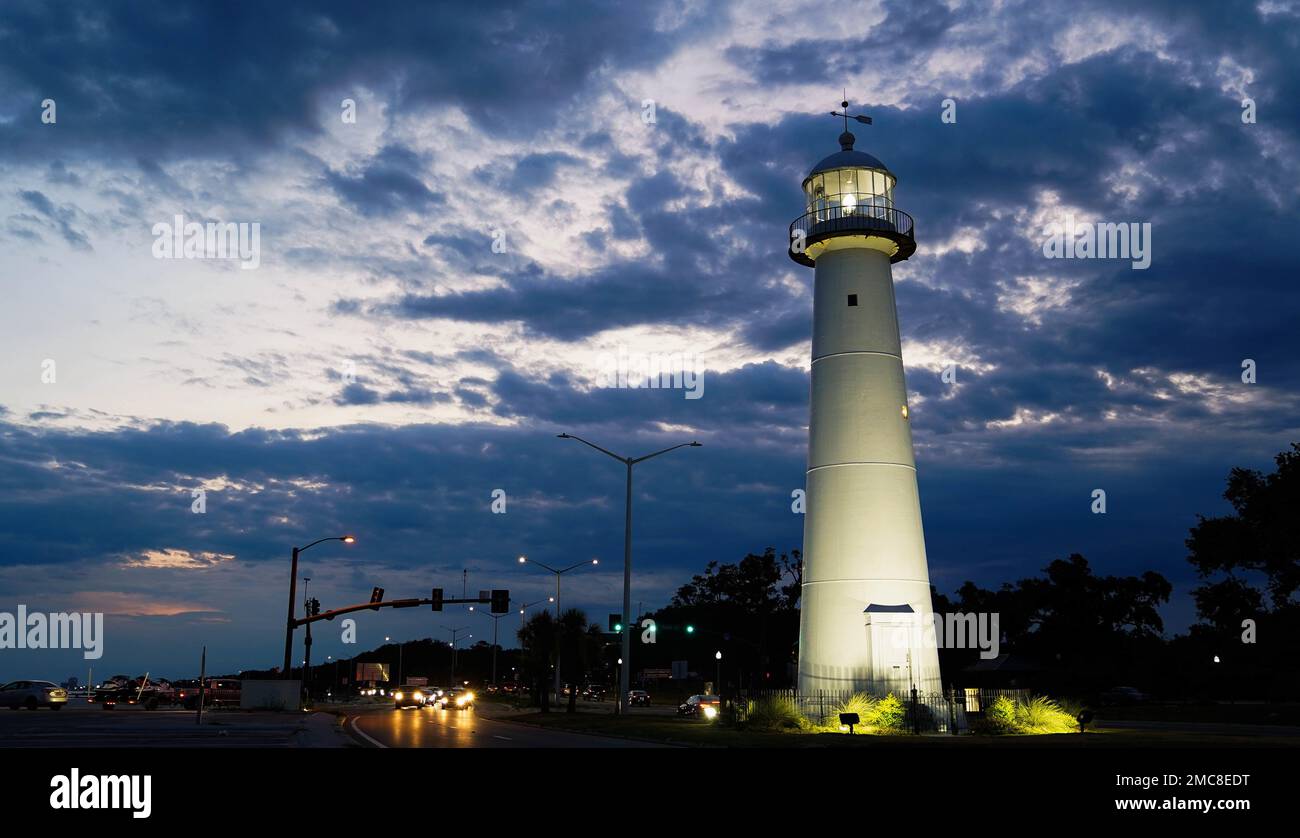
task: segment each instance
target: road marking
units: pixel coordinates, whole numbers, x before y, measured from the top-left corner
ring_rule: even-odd
[[[366,740],[371,743],[376,747],[384,749],[389,747],[363,732],[357,723],[360,716],[353,716],[350,721],[354,731]]]
[[[494,735],[494,738],[506,741],[514,741],[509,737],[508,737],[500,735]]]

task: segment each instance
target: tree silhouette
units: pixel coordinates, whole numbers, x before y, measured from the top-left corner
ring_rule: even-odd
[[[1198,524],[1190,530],[1188,560],[1206,583],[1194,591],[1200,616],[1218,629],[1237,629],[1243,618],[1257,617],[1264,611],[1264,591],[1274,611],[1295,607],[1294,597],[1300,585],[1300,443],[1292,443],[1291,450],[1279,453],[1275,459],[1276,471],[1267,475],[1251,469],[1232,468],[1223,497],[1233,506],[1233,515],[1214,517],[1198,516]],[[1263,593],[1250,583],[1251,577],[1263,581]]]
[[[516,633],[524,650],[523,665],[533,687],[533,693],[542,713],[548,713],[550,709],[549,690],[548,684],[559,647],[560,627],[549,611],[541,611],[534,614]]]

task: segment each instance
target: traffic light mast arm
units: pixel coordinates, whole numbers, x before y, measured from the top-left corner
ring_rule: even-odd
[[[296,618],[293,623],[295,628],[320,620],[331,620],[338,616],[345,614],[363,610],[377,610],[382,607],[391,607],[402,608],[433,604],[433,600],[429,598],[410,598],[372,603],[357,604],[329,610],[313,616],[304,618]],[[444,604],[490,604],[492,600],[488,598],[444,598],[440,601]]]

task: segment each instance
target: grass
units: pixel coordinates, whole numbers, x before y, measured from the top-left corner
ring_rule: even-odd
[[[1077,732],[1078,724],[1073,714],[1065,710],[1056,702],[1044,696],[1035,696],[1026,701],[1016,700],[1001,695],[987,709],[983,720],[976,732],[998,735],[1013,734],[1064,734]]]
[[[1070,748],[1096,749],[1127,748],[1243,748],[1276,747],[1295,748],[1300,745],[1297,739],[1129,730],[1025,736],[988,736],[906,735],[890,736],[850,735],[821,729],[805,731],[741,729],[693,719],[645,716],[622,719],[611,714],[529,713],[508,717],[508,721],[573,732],[636,739],[689,747],[763,748],[923,748],[930,749],[975,748],[1051,749]]]

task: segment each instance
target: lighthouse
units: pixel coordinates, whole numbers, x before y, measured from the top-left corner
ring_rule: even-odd
[[[869,116],[849,116],[845,101],[839,151],[820,161],[802,183],[806,210],[790,227],[790,258],[814,269],[813,322],[810,413],[798,668],[799,693],[867,691],[878,695],[940,692],[941,686],[909,411],[891,265],[910,257],[916,250],[912,217],[894,206],[895,175],[878,158],[854,148],[856,138],[848,129],[849,118],[870,125]]]

